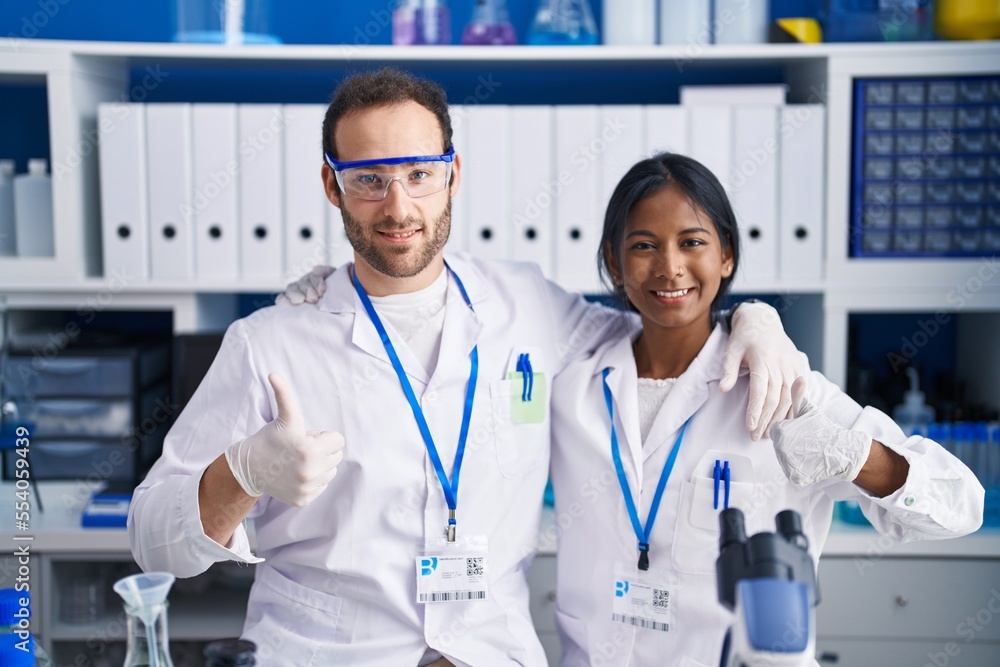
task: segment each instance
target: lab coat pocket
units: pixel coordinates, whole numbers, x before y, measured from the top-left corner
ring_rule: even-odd
[[[492,422],[499,469],[502,475],[509,478],[519,477],[534,469],[542,460],[547,447],[550,433],[548,396],[535,394],[531,401],[541,401],[530,421],[525,421],[512,411],[513,398],[522,394],[523,384],[521,378],[513,380],[498,380],[490,383]]]
[[[683,485],[677,523],[675,529],[672,551],[675,567],[682,572],[698,574],[713,573],[718,555],[719,515],[723,508],[723,488],[719,490],[719,508],[715,509],[715,496],[714,479],[695,475],[691,481],[685,481]],[[746,482],[730,482],[730,507],[745,509],[753,497],[754,484]]]
[[[342,598],[298,584],[270,567],[258,565],[257,576],[248,601],[244,636],[258,644],[258,657],[263,658],[262,664],[272,664],[267,658],[289,665],[310,665],[323,645],[333,643],[339,619]]]

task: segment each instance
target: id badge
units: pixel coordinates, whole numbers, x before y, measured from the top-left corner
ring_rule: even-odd
[[[612,621],[659,632],[668,632],[674,629],[674,616],[673,611],[677,586],[668,574],[653,568],[647,571],[639,571],[635,564],[618,563],[615,568],[615,575],[613,592]]]
[[[484,600],[488,598],[488,540],[486,536],[459,537],[454,543],[448,543],[444,537],[428,540],[424,553],[415,558],[417,579],[416,603],[420,604],[446,602]]]

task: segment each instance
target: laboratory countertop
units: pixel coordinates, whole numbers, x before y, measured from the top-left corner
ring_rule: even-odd
[[[13,482],[0,482],[0,513],[8,518],[0,520],[0,544],[5,544],[4,551],[13,550],[14,545],[30,544],[31,551],[45,553],[129,553],[130,547],[126,529],[82,528],[80,524],[81,511],[95,487],[82,480],[63,482],[48,482],[37,485],[45,509],[39,510],[33,490],[27,494],[29,506],[27,528],[22,530],[17,524],[16,503],[23,502]],[[872,528],[834,522],[823,552],[823,557],[855,557],[875,559],[887,557],[921,557],[1000,558],[1000,528],[985,528],[972,535],[956,539],[913,542],[901,544],[879,534]],[[538,548],[539,554],[554,554],[556,550],[556,517],[552,507],[545,507],[541,519]]]

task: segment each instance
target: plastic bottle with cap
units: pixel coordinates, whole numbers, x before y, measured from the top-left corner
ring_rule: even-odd
[[[15,216],[15,231],[17,255],[24,257],[54,257],[54,237],[52,191],[51,179],[47,172],[48,164],[46,159],[30,159],[28,163],[28,173],[15,175],[13,181]]]
[[[0,665],[7,667],[53,667],[54,664],[31,633],[31,615],[30,592],[9,588],[0,590]]]
[[[13,187],[14,160],[0,160],[0,257],[16,255],[15,217]]]
[[[915,429],[924,429],[929,423],[934,422],[935,410],[924,402],[924,394],[919,389],[919,376],[916,368],[911,366],[906,369],[910,382],[910,389],[905,393],[903,403],[897,405],[893,412],[893,418],[907,436],[911,435]]]

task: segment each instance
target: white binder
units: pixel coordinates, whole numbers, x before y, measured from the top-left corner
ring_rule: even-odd
[[[284,270],[286,279],[293,280],[312,270],[317,265],[328,263],[326,209],[330,204],[327,200],[321,175],[323,162],[322,143],[322,126],[327,105],[308,104],[304,105],[285,105],[282,110],[284,121],[284,193],[285,247]]]
[[[821,279],[823,275],[823,241],[825,234],[824,212],[825,208],[824,188],[825,178],[825,108],[821,105],[792,105],[781,109],[781,127],[779,201],[779,275],[781,279]]]
[[[469,234],[467,240],[468,249],[471,254],[482,259],[507,259],[511,257],[510,182],[513,165],[511,159],[510,107],[498,105],[466,106],[465,121],[468,147],[463,169],[464,185],[468,192]]]
[[[778,152],[778,107],[770,105],[739,106],[733,109],[733,135],[734,139],[732,165],[730,169],[730,196],[740,229],[741,239],[741,257],[737,281],[747,286],[773,283],[777,278],[778,236],[777,231],[777,185],[779,157]]]
[[[609,105],[601,107],[602,125],[602,139],[606,141],[606,147],[600,159],[601,169],[601,195],[598,208],[598,218],[602,224],[610,198],[616,186],[628,170],[647,153],[645,149],[645,115],[641,106],[635,105]]]
[[[645,124],[645,145],[644,156],[649,157],[656,153],[665,152],[679,153],[685,155],[689,155],[688,128],[688,112],[685,107],[678,105],[650,105],[645,108],[646,115]]]
[[[554,194],[556,222],[555,249],[555,280],[565,289],[587,293],[603,293],[596,260],[603,225],[598,190],[601,154],[606,145],[599,122],[600,116],[598,106],[557,106],[555,110],[555,157]]]
[[[511,169],[512,189],[510,223],[512,238],[512,258],[518,261],[529,261],[538,264],[546,278],[553,279],[554,200],[551,191],[553,184],[553,108],[549,106],[513,106],[511,110]]]
[[[194,230],[195,275],[199,281],[236,282],[239,276],[238,197],[239,185],[238,120],[236,104],[195,104],[192,109],[193,161],[194,184],[192,199]]]
[[[729,171],[733,152],[732,145],[732,108],[725,105],[687,106],[689,136],[688,140],[689,156],[700,162],[713,172],[725,189],[729,192]]]
[[[149,205],[151,276],[154,281],[191,281],[194,277],[194,245],[191,200],[192,193],[191,104],[168,104],[150,103],[146,110],[147,162]]]
[[[283,230],[282,217],[283,187],[282,168],[283,120],[280,105],[239,105],[240,197],[240,261],[242,277],[272,282],[279,287],[282,277],[283,251]]]
[[[452,199],[451,228],[448,242],[446,247],[448,251],[455,252],[467,250],[467,241],[469,221],[468,187],[464,180],[464,167],[463,170],[463,178],[458,191]],[[452,143],[457,154],[463,163],[466,161],[468,144],[465,119],[466,107],[459,105],[450,105],[449,110],[453,130]]]
[[[134,280],[143,281],[149,278],[148,208],[146,164],[145,105],[130,103],[103,103],[98,105],[98,126],[101,130],[99,157],[103,259],[104,276],[109,278],[117,275],[128,281]]]

